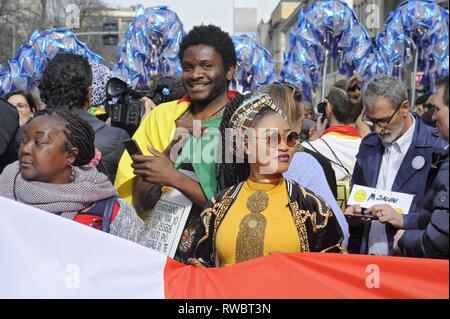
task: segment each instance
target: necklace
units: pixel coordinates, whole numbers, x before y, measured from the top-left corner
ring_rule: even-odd
[[[267,219],[261,212],[268,207],[269,199],[267,192],[279,186],[282,179],[280,179],[273,187],[265,191],[253,189],[247,180],[247,186],[256,192],[249,196],[246,203],[250,213],[249,213],[243,217],[240,223],[238,235],[236,241],[236,254],[235,258],[236,262],[240,262],[262,256],[264,252],[264,243],[265,231],[267,224]],[[248,179],[255,182],[251,178]]]
[[[207,121],[215,119],[221,117],[223,113],[224,109],[224,107],[221,108],[207,118],[207,119],[201,121]],[[180,118],[179,120],[183,121],[184,120],[194,120],[193,114],[192,113],[190,109],[188,109]]]

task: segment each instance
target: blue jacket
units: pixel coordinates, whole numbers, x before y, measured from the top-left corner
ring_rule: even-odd
[[[412,142],[406,154],[398,172],[391,172],[396,175],[391,191],[413,194],[414,198],[408,215],[404,215],[405,229],[414,228],[418,228],[420,203],[426,192],[426,182],[429,171],[433,162],[432,159],[433,152],[442,150],[446,147],[447,143],[439,137],[437,130],[425,124],[417,114],[413,113],[415,120],[415,128]],[[376,133],[371,133],[364,138],[361,143],[352,177],[352,183],[375,188],[378,180],[378,176],[384,152],[384,147],[380,138]],[[360,227],[350,227],[350,235],[348,249],[350,253],[357,253],[366,254],[368,249],[367,244],[368,236],[370,229],[370,222]],[[390,252],[392,255],[393,238],[397,230],[390,225],[386,225],[386,230]],[[422,156],[426,160],[422,168],[416,170],[412,165],[413,159],[418,156]]]
[[[414,257],[437,258],[449,258],[449,149],[441,153],[436,153],[434,164],[429,176],[427,184],[429,187],[422,203],[422,208],[419,215],[420,216],[418,229],[409,229],[404,232],[398,244],[403,256]]]

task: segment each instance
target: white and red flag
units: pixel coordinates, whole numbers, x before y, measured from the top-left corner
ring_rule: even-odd
[[[300,254],[276,254],[252,260],[224,268],[202,269],[180,264],[153,250],[55,215],[0,197],[0,298],[234,298],[445,298],[449,297],[448,260],[441,260],[337,254],[304,253]]]

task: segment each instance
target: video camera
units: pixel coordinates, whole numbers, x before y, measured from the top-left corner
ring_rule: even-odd
[[[174,84],[170,78],[164,77],[158,78],[153,86],[154,90],[144,90],[142,91],[136,90],[130,87],[123,81],[117,78],[111,78],[106,85],[106,93],[108,102],[115,99],[115,102],[106,104],[106,110],[110,117],[112,125],[123,128],[128,131],[132,131],[136,130],[145,111],[144,104],[141,100],[142,97],[148,97],[157,105],[165,102],[170,101],[170,97]]]

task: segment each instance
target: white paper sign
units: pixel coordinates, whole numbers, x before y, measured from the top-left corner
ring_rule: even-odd
[[[403,193],[382,190],[363,186],[355,184],[353,187],[347,203],[349,205],[359,204],[363,208],[368,208],[376,204],[387,204],[391,205],[394,209],[400,213],[405,214],[409,212],[412,202],[414,195]]]
[[[148,220],[148,236],[151,238],[149,247],[154,249],[172,258],[173,258],[176,252],[178,244],[182,235],[183,230],[188,218],[192,205],[192,201],[190,200],[179,191],[173,188],[168,188],[168,191],[164,192],[153,209]],[[179,171],[196,180],[198,180],[194,172],[183,170]]]

